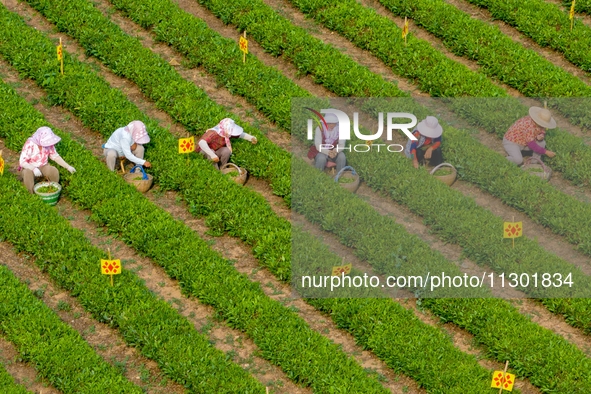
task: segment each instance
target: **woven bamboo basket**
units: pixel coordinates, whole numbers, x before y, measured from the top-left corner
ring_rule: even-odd
[[[430,172],[431,175],[434,175],[434,177],[440,180],[449,186],[451,186],[455,181],[457,177],[457,171],[454,166],[448,163],[442,163],[437,166],[433,168]],[[443,167],[450,167],[452,172],[450,174],[438,176],[433,174],[439,169]]]
[[[539,158],[535,157],[528,157],[524,162],[522,169],[535,176],[537,176],[547,181],[551,178],[552,170],[543,163]]]
[[[135,186],[139,192],[144,193],[149,190],[153,182],[153,176],[146,173],[142,166],[134,166],[129,173],[124,175],[124,179],[129,183]],[[137,168],[141,169],[141,173],[136,173],[133,171]],[[136,179],[141,178],[142,179]]]
[[[238,175],[233,177],[233,178],[238,184],[243,185],[246,183],[247,177],[247,172],[244,168],[239,167],[232,163],[228,163],[226,164],[220,168],[220,170],[223,174],[227,174],[233,172],[238,172]]]
[[[339,172],[335,177],[335,182],[339,183],[339,185],[355,194],[360,184],[360,180],[359,176],[353,168],[349,166],[347,166],[342,169]],[[340,178],[346,179],[351,181],[344,183],[339,181]]]

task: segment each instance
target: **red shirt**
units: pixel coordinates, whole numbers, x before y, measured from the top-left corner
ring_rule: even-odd
[[[535,141],[537,135],[545,133],[545,129],[540,126],[528,115],[516,121],[509,129],[505,134],[504,138],[513,143],[523,146],[527,146],[530,142]]]
[[[203,135],[199,141],[204,140],[207,144],[214,152],[223,147],[226,146],[225,138],[221,136],[214,130],[210,129]],[[201,152],[201,148],[197,143],[196,152]]]

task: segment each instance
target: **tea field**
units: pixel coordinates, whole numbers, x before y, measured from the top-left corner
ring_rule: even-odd
[[[5,393],[490,393],[493,372],[509,367],[517,393],[591,393],[591,301],[583,291],[591,284],[591,96],[590,60],[591,20],[585,0],[577,2],[572,32],[568,2],[533,0],[507,2],[490,0],[1,0],[0,11],[0,146],[6,166],[0,181],[0,390]],[[361,177],[361,188],[353,194],[300,158],[307,145],[304,121],[292,111],[292,103],[305,99],[320,106],[342,96],[346,111],[361,106],[361,124],[375,131],[379,112],[388,112],[392,102],[421,119],[435,114],[443,126],[443,156],[457,169],[458,180],[449,187],[401,155],[347,153],[347,161]],[[478,289],[476,297],[421,297],[421,286],[408,287],[407,298],[375,297],[373,290],[353,298],[297,297],[291,285],[303,268],[322,273],[345,262],[380,274],[416,275],[416,268],[453,275],[520,272],[530,276],[544,272],[565,274],[578,285],[570,297],[551,297],[538,287],[519,284],[499,297],[495,290]],[[17,175],[19,152],[27,138],[40,126],[49,126],[62,138],[56,149],[77,171],[73,175],[59,167],[63,190],[57,206],[49,206],[27,191]],[[533,105],[543,106],[545,101],[559,125],[545,137],[556,157],[543,159],[553,172],[548,183],[507,161],[501,142],[505,131]],[[154,186],[143,195],[105,166],[102,145],[114,130],[136,119],[145,122],[152,141],[145,147]],[[198,136],[229,116],[259,141],[233,140],[232,162],[248,171],[249,179],[243,187],[218,171],[198,153],[178,154],[178,138]],[[504,221],[522,221],[525,234],[512,245],[501,236]],[[100,273],[100,259],[121,259],[122,272],[111,279]],[[246,30],[249,51],[244,60],[237,39]],[[60,38],[63,43],[64,75],[55,54]],[[410,32],[404,41],[401,31],[407,17]]]

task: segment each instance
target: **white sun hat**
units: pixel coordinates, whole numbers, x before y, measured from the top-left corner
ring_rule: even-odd
[[[336,124],[338,123],[338,119],[337,116],[331,113],[324,115],[324,118],[327,124]]]
[[[427,116],[424,120],[417,124],[417,128],[420,133],[424,136],[430,138],[436,138],[442,135],[443,130],[436,117],[432,116]]]
[[[551,117],[551,113],[548,109],[532,106],[534,107],[530,107],[529,112],[530,117],[535,121],[538,125],[547,129],[552,129],[556,128],[556,122],[552,116]]]

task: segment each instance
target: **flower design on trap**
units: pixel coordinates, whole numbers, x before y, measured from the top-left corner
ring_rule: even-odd
[[[501,388],[508,391],[512,391],[513,386],[515,381],[515,375],[508,373],[503,374],[503,371],[495,371],[492,382],[491,387],[496,388]]]
[[[189,137],[191,138],[183,138],[179,139],[179,153],[187,153],[194,152],[195,150],[195,146],[194,137]]]
[[[248,53],[248,42],[245,38],[241,36],[239,42],[239,46],[241,51],[245,53]]]
[[[352,266],[352,264],[346,264],[348,265],[338,266],[334,266],[332,269],[332,276],[339,276],[343,274],[347,275],[351,272]]]
[[[504,235],[503,233],[504,238],[512,238],[521,237],[523,229],[522,222],[505,222],[504,225]]]
[[[101,260],[101,270],[102,274],[110,275],[119,274],[121,273],[121,265],[120,260]]]

